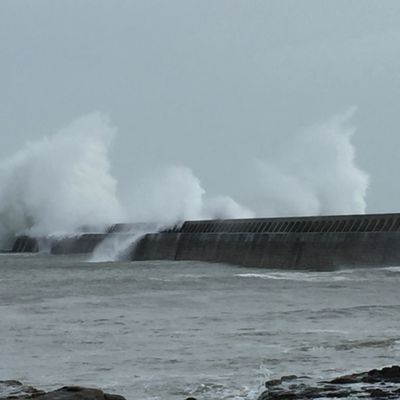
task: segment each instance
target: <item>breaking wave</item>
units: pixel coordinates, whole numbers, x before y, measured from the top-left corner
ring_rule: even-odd
[[[109,151],[117,131],[103,114],[95,113],[80,118],[53,135],[27,144],[18,152],[0,162],[0,249],[5,247],[8,239],[19,233],[30,233],[36,235],[62,234],[79,231],[81,226],[90,226],[100,230],[113,223],[124,221],[154,222],[164,225],[172,225],[188,219],[227,218],[248,218],[256,216],[301,215],[337,213],[364,213],[366,206],[365,198],[368,185],[368,175],[355,164],[355,151],[351,141],[354,130],[348,123],[354,111],[352,110],[327,122],[305,130],[274,160],[258,160],[252,164],[250,155],[244,170],[250,165],[251,175],[237,182],[238,193],[233,198],[225,194],[210,195],[205,189],[199,179],[189,167],[182,165],[174,165],[143,175],[140,181],[132,183],[132,193],[122,204],[117,194],[117,180],[112,176]],[[225,187],[221,181],[221,191]]]
[[[277,156],[269,160],[257,159],[251,168],[253,179],[249,180],[241,198],[247,206],[254,210],[257,215],[280,216],[288,216],[336,214],[361,214],[366,212],[366,196],[369,183],[369,176],[356,164],[355,148],[351,141],[356,129],[349,123],[356,110],[352,108],[346,112],[336,116],[325,122],[317,124],[302,131],[289,143],[285,142],[282,148],[276,152]]]
[[[109,224],[121,219],[123,215],[116,194],[116,180],[111,176],[108,151],[115,134],[115,129],[111,127],[106,116],[96,113],[79,119],[57,133],[36,142],[27,143],[23,149],[0,163],[0,235],[3,239],[20,232],[29,232],[36,235],[45,235],[57,232],[72,232],[82,225],[94,225]]]

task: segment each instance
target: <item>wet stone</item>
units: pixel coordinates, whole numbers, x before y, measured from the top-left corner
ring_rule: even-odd
[[[125,400],[125,397],[119,395],[106,393],[99,389],[79,387],[80,386],[66,386],[53,391],[45,392],[34,388],[30,386],[26,386],[17,381],[0,381],[0,400],[10,400],[14,399],[21,400],[31,399],[44,400]]]
[[[360,373],[357,373],[338,377],[328,382],[313,382],[310,378],[291,375],[280,378],[267,381],[266,386],[267,390],[260,395],[258,400],[278,400],[289,399],[298,400],[327,399],[331,398],[336,399],[400,399],[400,366],[392,366]]]
[[[266,387],[276,386],[281,384],[282,382],[282,380],[280,379],[274,379],[272,380],[266,381],[265,384]]]
[[[36,389],[31,386],[27,386],[18,381],[14,380],[7,380],[3,381],[0,381],[0,399],[4,399],[21,398],[24,396],[34,397],[40,395],[45,393],[40,390]]]

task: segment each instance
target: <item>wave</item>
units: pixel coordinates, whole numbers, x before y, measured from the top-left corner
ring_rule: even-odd
[[[187,165],[167,165],[149,172],[145,171],[139,181],[131,182],[132,192],[121,200],[118,195],[117,179],[112,175],[109,151],[118,131],[102,113],[93,113],[78,119],[54,134],[26,144],[20,151],[0,162],[0,248],[9,248],[11,238],[20,233],[45,236],[56,233],[65,234],[79,231],[81,226],[96,226],[99,230],[119,221],[152,222],[171,226],[187,219],[227,218],[248,218],[256,216],[303,215],[340,212],[361,213],[365,211],[365,196],[368,185],[368,176],[355,164],[355,150],[351,142],[354,129],[348,125],[353,114],[352,110],[344,114],[300,132],[292,145],[287,145],[275,160],[259,160],[252,162],[252,155],[243,155],[242,173],[238,174],[236,183],[237,197],[223,193],[209,194],[200,180]],[[224,189],[224,181],[219,184]],[[273,276],[269,279],[279,279]]]
[[[348,276],[337,275],[333,275],[329,273],[315,273],[308,271],[303,272],[277,272],[255,273],[243,273],[234,275],[237,277],[244,278],[249,278],[271,280],[285,280],[294,281],[317,282],[347,281],[352,280],[361,280],[358,278],[354,277],[354,279]]]

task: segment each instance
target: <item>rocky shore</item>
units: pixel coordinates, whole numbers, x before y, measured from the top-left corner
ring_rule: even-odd
[[[400,366],[396,365],[379,369],[375,369],[365,372],[342,376],[329,381],[313,382],[310,377],[290,375],[284,376],[279,379],[270,380],[265,383],[266,389],[256,400],[302,400],[325,399],[400,399]],[[22,400],[28,399],[47,400],[126,400],[123,396],[106,393],[99,389],[74,386],[66,386],[59,389],[47,392],[25,385],[18,381],[0,381],[0,400],[9,400],[13,399]],[[190,397],[185,400],[197,400]]]
[[[0,400],[9,400],[14,399],[23,400],[27,399],[48,400],[127,400],[122,396],[113,394],[105,393],[100,389],[80,387],[78,386],[66,386],[56,390],[47,392],[37,389],[31,386],[27,386],[18,381],[10,380],[6,381],[0,381]]]
[[[332,380],[315,383],[311,383],[311,378],[304,376],[284,376],[279,379],[270,380],[265,383],[266,389],[259,397],[258,400],[299,400],[324,399],[400,399],[400,366],[395,366],[372,370],[365,372],[342,376],[336,378]]]

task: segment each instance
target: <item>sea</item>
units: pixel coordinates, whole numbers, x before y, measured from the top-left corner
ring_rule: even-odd
[[[40,254],[0,254],[0,380],[15,379],[38,388],[48,390],[67,385],[80,385],[100,388],[107,392],[120,394],[131,400],[183,400],[190,396],[203,400],[244,399],[255,400],[262,391],[266,380],[294,374],[322,380],[351,372],[359,372],[398,363],[400,358],[400,267],[357,269],[342,269],[326,272],[264,269],[198,262],[90,262],[87,256],[57,256]]]

